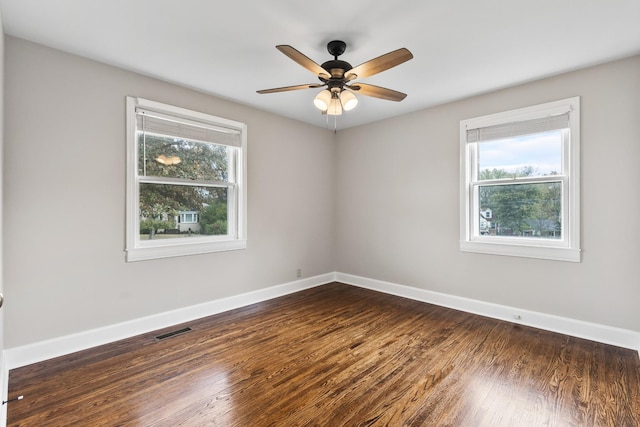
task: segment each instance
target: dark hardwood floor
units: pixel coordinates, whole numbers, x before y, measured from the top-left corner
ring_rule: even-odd
[[[403,426],[640,426],[640,362],[637,352],[531,328],[336,283],[334,283],[163,330],[10,371],[9,398],[24,394],[24,400],[8,403],[8,426]],[[189,326],[193,330],[157,342],[156,335]]]

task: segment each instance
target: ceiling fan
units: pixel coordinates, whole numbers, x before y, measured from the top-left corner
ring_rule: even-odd
[[[256,93],[263,94],[305,89],[326,87],[314,98],[314,105],[324,113],[331,115],[341,115],[343,110],[348,111],[354,108],[358,101],[354,93],[397,102],[404,99],[406,94],[393,90],[369,84],[354,82],[355,80],[372,76],[410,60],[414,57],[408,49],[402,48],[388,53],[353,67],[347,62],[337,58],[346,51],[346,42],[335,40],[327,43],[327,51],[335,58],[320,65],[289,45],[279,45],[275,47],[291,59],[316,75],[321,82],[261,90]]]

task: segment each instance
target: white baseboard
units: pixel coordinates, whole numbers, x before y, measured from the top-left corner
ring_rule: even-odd
[[[336,273],[335,280],[339,282],[377,291],[480,315],[546,330],[638,351],[640,357],[640,332],[598,324],[537,312],[440,293],[378,280],[342,273]],[[518,319],[514,318],[514,314],[521,317]]]
[[[197,319],[282,296],[331,282],[335,280],[335,273],[328,273],[263,289],[166,312],[108,326],[77,333],[22,346],[6,349],[4,353],[6,365],[5,374],[9,370],[90,348]]]
[[[623,329],[542,313],[470,299],[338,272],[333,272],[238,295],[121,323],[18,347],[10,348],[4,351],[4,372],[6,378],[8,370],[149,332],[296,292],[335,281],[402,297],[546,330],[635,350],[640,354],[640,332]],[[519,315],[521,319],[515,319],[513,315]]]

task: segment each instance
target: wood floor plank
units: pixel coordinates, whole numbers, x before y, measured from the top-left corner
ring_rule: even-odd
[[[640,426],[640,361],[636,352],[336,283],[327,285],[55,359],[10,371],[9,398],[22,394],[25,399],[8,404],[8,426],[332,426]],[[158,342],[154,336],[188,326],[193,330]]]

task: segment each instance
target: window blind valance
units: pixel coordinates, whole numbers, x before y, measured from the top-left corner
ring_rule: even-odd
[[[466,129],[466,138],[468,143],[487,141],[507,138],[550,131],[569,128],[569,112],[561,114],[555,115],[523,121],[507,123],[483,127]]]
[[[241,138],[240,131],[233,129],[225,128],[202,122],[202,123],[186,119],[181,119],[169,118],[159,113],[138,108],[136,111],[136,122],[137,130],[144,133],[171,137],[176,137],[188,140],[237,147],[241,147]]]

